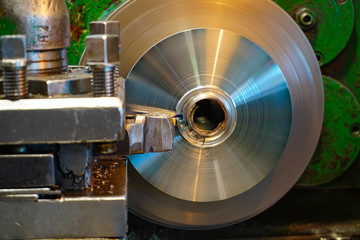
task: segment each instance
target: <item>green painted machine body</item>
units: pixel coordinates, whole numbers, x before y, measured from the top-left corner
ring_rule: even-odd
[[[6,35],[17,34],[17,29],[15,23],[13,23],[9,17],[5,17],[3,12],[2,11],[1,7],[0,10],[0,36],[2,35]]]
[[[360,116],[359,108],[360,90],[360,65],[359,61],[360,53],[360,0],[315,0],[311,1],[305,0],[273,0],[280,6],[293,18],[304,32],[312,46],[319,62],[323,76],[325,96],[325,107],[323,128],[317,149],[305,172],[298,182],[298,186],[331,186],[331,181],[339,177],[353,164],[359,164],[360,136],[359,132]]]
[[[326,0],[315,0],[311,1],[305,0],[273,0],[279,5],[293,18],[304,32],[313,48],[319,61],[320,67],[334,60],[337,56],[344,48],[350,39],[354,25],[354,6],[352,1]]]
[[[323,76],[325,95],[325,108],[324,121],[320,139],[314,155],[306,170],[298,182],[298,186],[318,186],[330,182],[345,172],[353,163],[359,153],[360,147],[360,141],[358,125],[360,121],[360,105],[356,98],[348,88],[343,84],[336,80]]]

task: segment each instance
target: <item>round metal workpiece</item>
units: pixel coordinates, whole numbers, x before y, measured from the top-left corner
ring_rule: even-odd
[[[243,37],[230,31],[210,29],[195,29],[176,34],[160,42],[146,53],[137,63],[128,77],[126,88],[127,93],[126,102],[134,105],[173,110],[176,102],[176,115],[180,116],[179,133],[175,137],[175,145],[171,153],[153,154],[130,156],[131,163],[144,178],[158,189],[174,197],[188,201],[205,202],[224,200],[238,195],[255,186],[274,168],[286,144],[290,130],[292,116],[290,95],[285,78],[280,69],[267,53],[254,43]],[[145,82],[150,85],[148,89],[140,86]],[[146,167],[151,163],[152,168]],[[192,56],[196,57],[192,63]],[[249,61],[249,56],[254,61]]]
[[[126,84],[127,109],[162,110],[178,118],[178,129],[175,137],[173,151],[168,153],[156,153],[130,156],[131,164],[129,168],[129,208],[144,217],[163,224],[185,228],[209,228],[221,226],[248,219],[269,207],[284,195],[296,182],[307,165],[316,147],[322,123],[323,107],[323,91],[321,77],[316,58],[305,36],[292,19],[278,5],[266,0],[251,1],[243,0],[161,0],[156,1],[136,0],[129,1],[109,15],[108,20],[119,20],[122,26],[121,76],[128,76]],[[195,133],[195,137],[185,133],[183,127]],[[214,143],[212,136],[220,137]]]

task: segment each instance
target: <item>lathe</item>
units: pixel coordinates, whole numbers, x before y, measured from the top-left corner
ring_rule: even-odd
[[[308,239],[356,239],[360,234],[360,209],[349,202],[359,200],[360,106],[360,71],[359,56],[360,20],[357,16],[360,5],[359,0],[253,0],[130,0],[126,1],[0,0],[0,40],[1,58],[0,93],[0,239],[126,238],[133,239],[150,239],[148,235],[137,235],[133,228],[141,229],[141,224],[132,225],[133,221],[154,222],[155,229],[167,229],[169,233],[164,239],[199,239],[288,237]],[[327,208],[318,212],[305,201],[321,206],[326,196],[340,196],[333,205],[342,204],[344,217],[337,217],[338,212]],[[326,222],[333,217],[307,219],[301,215],[320,215],[324,212],[332,212],[338,221]],[[128,210],[145,221],[133,216],[128,228]],[[237,233],[225,233],[220,230],[230,228]],[[281,223],[285,211],[290,212]]]

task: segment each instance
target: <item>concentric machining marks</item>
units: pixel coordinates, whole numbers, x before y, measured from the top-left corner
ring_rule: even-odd
[[[183,138],[180,132],[176,133],[173,152],[131,157],[133,166],[129,166],[129,208],[138,214],[161,224],[185,228],[213,228],[245,220],[264,210],[283,196],[295,183],[308,163],[314,151],[320,132],[323,113],[323,90],[320,72],[315,55],[305,36],[287,14],[271,1],[221,0],[185,0],[159,1],[136,0],[127,2],[107,15],[107,20],[117,20],[121,22],[122,48],[121,58],[127,60],[122,63],[120,74],[128,77],[126,84],[127,103],[138,109],[174,112],[179,101],[186,93],[198,87],[214,86],[226,92],[238,106],[235,130],[223,143],[213,147],[196,147]],[[189,125],[203,135],[209,134],[221,124],[226,114],[217,116],[209,127],[201,121],[201,109],[210,105],[222,108],[222,104],[211,99],[203,99],[209,102],[199,101],[190,106],[189,120],[195,120]],[[182,40],[165,41],[176,37]],[[166,44],[165,51],[159,47]],[[248,43],[255,43],[256,47]],[[238,37],[229,37],[233,34]]]

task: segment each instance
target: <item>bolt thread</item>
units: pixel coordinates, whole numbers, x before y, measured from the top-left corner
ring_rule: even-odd
[[[115,65],[115,70],[114,75],[116,81],[120,76],[120,65],[116,64],[118,65]]]
[[[115,93],[116,93],[119,83],[120,79],[119,81],[120,77],[120,66],[118,63],[116,66],[115,64],[114,77],[114,83]]]
[[[113,66],[97,66],[93,67],[93,83],[92,88],[94,97],[108,97],[115,96],[115,78],[114,80],[115,72],[115,67]]]
[[[120,74],[120,66],[121,65],[117,64],[115,66],[114,78],[115,76],[115,86],[114,84],[115,91],[116,93],[116,90],[119,84]]]
[[[6,98],[12,100],[16,100],[23,99],[28,97],[28,82],[26,76],[26,67],[18,67],[14,68],[4,68],[3,75],[3,89]]]

